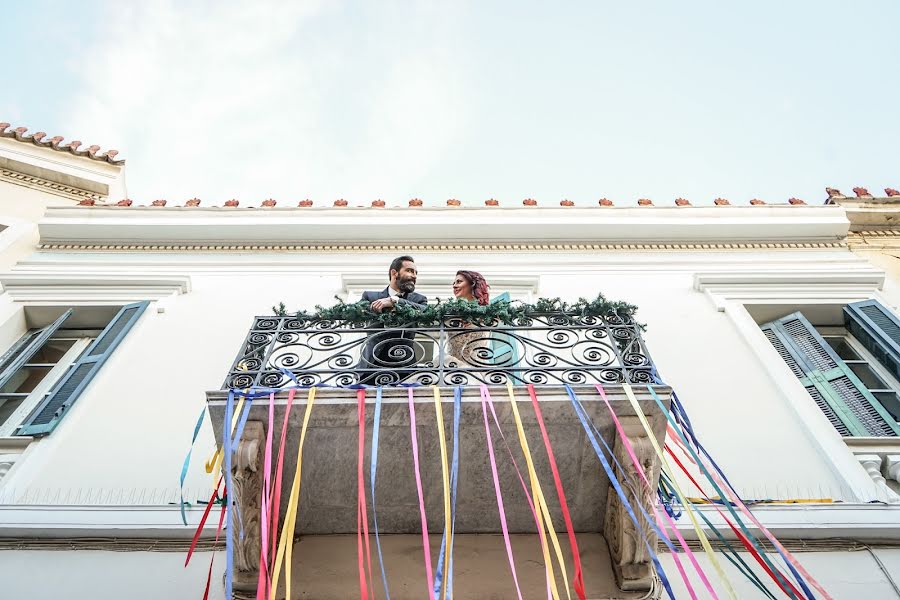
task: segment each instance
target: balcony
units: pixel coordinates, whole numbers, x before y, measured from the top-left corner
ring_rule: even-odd
[[[478,326],[450,317],[432,326],[420,327],[375,328],[360,322],[286,316],[257,316],[222,388],[240,389],[256,387],[281,388],[288,385],[348,387],[362,382],[371,385],[420,385],[527,384],[646,384],[654,381],[654,370],[641,336],[641,328],[631,318],[617,315],[597,316],[561,311],[528,312],[508,326]],[[367,345],[370,349],[368,359],[364,357]]]
[[[534,521],[512,461],[524,470],[525,462],[506,385],[510,382],[537,473],[565,556],[571,561],[566,531],[538,421],[526,385],[534,385],[567,498],[584,565],[587,597],[642,598],[655,586],[651,563],[641,539],[657,546],[653,534],[631,522],[603,470],[564,385],[571,387],[602,439],[610,447],[625,472],[614,467],[618,479],[635,477],[631,461],[594,384],[601,384],[633,447],[654,485],[659,476],[659,463],[624,389],[629,386],[657,441],[664,439],[665,416],[648,390],[649,385],[667,408],[672,390],[658,382],[638,325],[627,318],[595,316],[560,311],[529,314],[505,326],[468,326],[455,317],[427,327],[377,328],[354,322],[278,316],[257,317],[221,389],[207,393],[210,414],[220,444],[228,389],[273,392],[275,456],[291,388],[318,386],[303,450],[303,475],[294,538],[294,590],[303,589],[303,597],[344,598],[359,594],[356,573],[358,412],[356,391],[345,388],[383,386],[376,487],[378,524],[391,598],[425,598],[422,539],[410,431],[410,394],[413,402],[432,560],[437,560],[444,523],[441,456],[433,386],[439,389],[448,450],[452,445],[450,425],[454,417],[454,389],[461,388],[458,501],[455,524],[454,591],[456,597],[509,597],[515,593],[505,554],[487,447],[481,387],[491,394],[500,428],[491,426],[499,480],[524,598],[546,597],[544,568]],[[244,534],[233,530],[235,597],[255,597],[260,550],[259,515],[263,454],[269,418],[269,397],[262,397],[249,408],[249,420],[235,454],[233,494],[243,520]],[[280,514],[285,515],[306,406],[306,391],[295,394],[287,425]],[[368,496],[375,390],[367,388],[365,400],[365,487]],[[632,488],[626,491],[630,502],[650,510],[653,492]],[[371,585],[381,598],[378,562]],[[395,351],[378,351],[381,343]],[[574,565],[566,564],[571,581]],[[369,505],[370,529],[375,525]]]

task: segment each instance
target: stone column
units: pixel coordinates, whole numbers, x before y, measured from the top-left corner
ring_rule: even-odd
[[[238,445],[233,462],[232,485],[229,496],[237,505],[240,512],[240,520],[233,518],[231,532],[234,554],[233,590],[235,598],[255,597],[259,574],[259,564],[261,544],[260,511],[261,494],[263,485],[263,475],[259,467],[259,455],[264,446],[264,425],[257,421],[248,421]]]
[[[607,498],[607,507],[604,525],[604,533],[609,549],[616,582],[620,589],[627,591],[646,591],[651,589],[654,575],[653,566],[643,540],[647,539],[653,549],[657,544],[657,537],[640,513],[639,504],[652,516],[652,506],[655,501],[654,490],[660,474],[660,463],[651,443],[640,424],[635,417],[624,417],[621,421],[637,458],[653,487],[652,491],[644,485],[621,439],[617,436],[612,450],[625,473],[613,466],[616,475],[628,500],[638,518],[639,527],[635,526],[614,488],[610,485]]]

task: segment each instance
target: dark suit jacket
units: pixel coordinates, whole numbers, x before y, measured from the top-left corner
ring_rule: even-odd
[[[369,335],[363,348],[359,368],[368,370],[360,374],[360,383],[371,384],[376,382],[377,373],[371,369],[385,371],[393,371],[398,383],[411,372],[400,370],[415,363],[415,353],[412,341],[415,337],[415,331],[402,331],[392,330],[381,333],[375,333]],[[408,305],[418,310],[423,310],[427,305],[427,298],[421,294],[411,292],[399,299],[399,304]],[[388,287],[381,291],[365,291],[362,296],[362,301],[369,303],[390,296],[390,288]],[[370,324],[369,327],[381,327],[381,325]]]
[[[419,310],[424,309],[427,304],[427,299],[424,295],[413,292],[409,292],[406,296],[399,299],[399,304],[408,304]],[[386,287],[383,291],[365,291],[362,296],[362,300],[370,303],[376,300],[386,298],[390,296],[390,288]]]

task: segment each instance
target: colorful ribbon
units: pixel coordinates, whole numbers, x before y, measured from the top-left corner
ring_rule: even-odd
[[[285,587],[286,593],[285,598],[292,598],[291,591],[291,565],[293,542],[293,533],[295,528],[298,509],[301,478],[303,449],[309,422],[315,399],[316,388],[312,386],[309,390],[301,431],[297,454],[297,463],[288,503],[287,512],[283,526],[277,552],[270,591],[269,600],[273,600],[278,586],[282,564],[284,561],[285,571]]]
[[[513,579],[515,584],[518,600],[522,600],[522,595],[517,576],[509,534],[496,463],[491,435],[487,415],[487,405],[485,395],[486,387],[482,385],[481,392],[481,402],[489,457],[502,531],[506,548],[507,556]]]
[[[451,491],[451,522],[449,532],[445,530],[441,543],[441,548],[435,573],[435,593],[437,594],[444,579],[443,570],[445,559],[447,568],[446,579],[446,586],[441,600],[452,600],[452,566],[454,537],[459,458],[459,431],[461,412],[461,403],[462,387],[458,386],[454,389],[453,422],[453,448],[452,452],[450,481]],[[447,552],[445,557],[445,539],[449,534],[449,542],[446,546]]]
[[[504,434],[498,418],[487,386],[482,385],[482,395],[486,401],[495,426],[519,481],[535,523],[536,531],[538,532],[540,547],[544,561],[546,581],[546,587],[548,600],[558,599],[558,593],[552,572],[547,568],[551,563],[548,547],[543,526],[528,486],[525,481],[511,448]]]
[[[380,385],[376,391],[375,408],[374,415],[371,447],[370,478],[372,507],[373,525],[377,551],[386,600],[390,600],[390,595],[386,578],[378,527],[375,494],[375,488],[378,459],[379,436],[382,407],[382,388]]]
[[[629,439],[601,385],[597,384],[596,388],[605,404],[615,425],[621,441],[637,472],[646,487],[652,491],[655,489],[648,479],[639,459],[636,455]],[[671,517],[663,511],[668,524],[686,553],[692,565],[706,587],[712,598],[718,598],[715,591]],[[672,557],[692,598],[697,597],[689,578],[688,578],[676,552]],[[663,520],[655,503],[652,507],[654,515],[660,528],[665,531]]]
[[[775,580],[785,593],[794,598],[803,598],[771,561],[738,516],[731,504],[727,503],[725,507],[731,513],[737,524],[754,546],[774,576]],[[809,600],[815,600],[815,596],[808,590],[803,579],[797,572],[794,567],[803,568],[758,521],[735,494],[734,498],[735,502],[741,509],[771,541],[794,575]],[[707,478],[720,497],[727,497],[716,480],[722,481],[707,469],[702,460],[687,444],[687,440],[679,430],[674,419],[651,386],[647,386],[651,396],[663,412],[667,419],[676,429],[698,466]],[[626,383],[625,390],[630,402],[637,407],[636,411],[641,411],[630,387]],[[823,595],[827,600],[831,600],[830,596],[804,571],[805,575]],[[645,422],[644,412],[638,412],[638,416]],[[689,515],[693,516],[693,510],[688,510]],[[682,503],[689,505],[683,498]],[[677,486],[678,482],[672,481]]]
[[[450,550],[451,512],[450,481],[443,415],[441,396],[439,387],[433,386],[433,390],[441,460],[445,526],[442,538],[441,553],[446,553],[449,561]],[[446,590],[441,590],[442,585],[441,580],[436,578],[434,590],[437,597],[443,599],[446,595]]]
[[[537,519],[541,528],[546,524],[548,534],[553,545],[563,579],[566,596],[570,600],[568,575],[561,549],[553,524],[549,509],[539,481],[525,433],[524,427],[519,413],[512,383],[507,381],[507,390],[511,408],[514,418],[520,444],[525,459],[533,494],[537,508]],[[545,556],[545,564],[554,593],[554,598],[558,597],[553,565],[548,556]]]
[[[363,534],[365,541],[365,555],[368,568],[368,580],[372,580],[371,557],[369,542],[368,517],[367,513],[364,477],[365,420],[365,400],[366,394],[365,389],[358,389],[357,394],[358,436],[357,473],[358,502],[357,511],[357,538],[358,564],[361,600],[369,600],[369,589],[364,565],[363,546]]]
[[[642,529],[639,521],[613,470],[604,455],[600,445],[602,437],[597,435],[587,414],[571,387],[567,383],[565,387],[570,400],[591,444],[595,451],[610,482],[620,499],[624,508],[638,531]],[[644,536],[642,539],[659,577],[669,597],[673,600],[676,599],[669,582],[654,550]],[[659,539],[665,543],[669,541],[667,536],[663,534],[649,516],[644,513],[645,519],[647,523],[656,533]],[[638,507],[643,511],[642,507],[639,502]],[[674,551],[669,542],[670,549]],[[610,455],[615,458],[610,451]]]
[[[538,400],[537,400],[533,384],[529,384],[527,388],[543,439],[561,508],[567,532],[573,559],[574,570],[573,585],[579,600],[586,600],[583,578],[583,570],[579,551],[571,517],[557,465]]]
[[[184,485],[191,458],[193,448],[206,415],[206,407],[204,406],[201,412],[194,428],[190,446],[187,454],[185,458],[180,476],[180,511],[183,524],[187,527],[186,513],[185,515]]]
[[[418,496],[423,542],[423,546],[428,592],[428,596],[431,600],[435,600],[434,583],[431,560],[430,545],[428,535],[427,522],[424,499],[419,462],[419,456],[414,401],[414,395],[413,388],[408,388],[408,395],[412,451],[414,463],[416,487]]]

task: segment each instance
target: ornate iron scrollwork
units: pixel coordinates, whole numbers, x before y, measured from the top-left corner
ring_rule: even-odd
[[[504,384],[508,381],[518,384],[650,383],[654,381],[654,370],[638,325],[629,318],[618,315],[590,316],[560,311],[528,313],[511,326],[499,325],[492,327],[475,326],[454,317],[434,326],[409,328],[381,328],[365,323],[280,316],[256,317],[222,388],[282,387],[294,383],[289,373],[302,385],[350,386],[355,384],[384,385],[414,384],[429,385]]]

